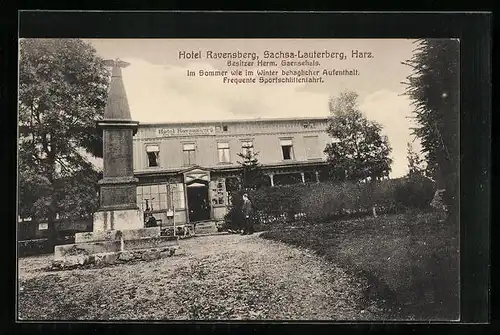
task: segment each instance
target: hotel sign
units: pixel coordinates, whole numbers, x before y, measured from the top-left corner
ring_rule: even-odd
[[[207,126],[203,127],[179,128],[180,127],[172,128],[157,128],[157,136],[160,137],[183,136],[192,136],[215,135],[215,126]]]

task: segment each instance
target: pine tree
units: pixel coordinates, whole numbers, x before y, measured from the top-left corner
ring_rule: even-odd
[[[249,189],[254,190],[268,184],[267,182],[267,178],[263,172],[261,164],[257,158],[259,152],[255,152],[247,150],[243,153],[238,153],[238,156],[243,160],[237,162],[242,166],[242,185],[243,189]]]
[[[458,207],[459,136],[459,53],[460,45],[458,40],[448,39],[421,39],[416,42],[417,46],[413,58],[403,63],[413,68],[412,72],[405,83],[407,87],[406,93],[413,102],[414,108],[413,114],[418,125],[413,132],[421,141],[429,172],[437,184],[438,189],[445,189],[443,200],[450,211],[456,215],[458,211]]]

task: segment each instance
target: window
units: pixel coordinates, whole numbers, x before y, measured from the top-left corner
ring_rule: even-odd
[[[223,131],[226,132],[228,131],[228,126],[226,125],[223,126]]]
[[[318,143],[318,136],[305,136],[304,139],[305,146],[306,152],[306,157],[309,159],[313,159],[320,158]]]
[[[166,184],[144,185],[137,187],[137,204],[140,209],[144,211],[147,210],[164,210],[173,209],[174,205],[176,209],[181,209],[185,208],[184,193],[184,186],[181,182],[180,184]],[[173,197],[174,204],[172,204],[172,199]]]
[[[291,139],[284,139],[279,141],[282,149],[283,159],[284,160],[292,160],[294,159],[293,150],[293,144]]]
[[[145,185],[137,187],[137,205],[143,210],[160,210],[168,208],[167,185],[165,184],[155,185]]]
[[[187,143],[183,144],[183,165],[186,166],[194,165],[195,163],[195,144],[193,143]]]
[[[157,145],[148,145],[147,147],[146,145],[146,149],[148,160],[148,167],[158,167],[159,165],[159,146]]]
[[[219,142],[217,145],[218,151],[219,163],[229,163],[230,161],[229,143],[225,142]]]
[[[242,153],[243,155],[247,155],[248,154],[253,155],[254,153],[253,141],[242,141]]]

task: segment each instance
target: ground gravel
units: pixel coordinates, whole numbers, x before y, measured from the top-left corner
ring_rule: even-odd
[[[349,275],[340,268],[307,250],[260,238],[257,233],[249,236],[223,235],[199,237],[180,241],[180,247],[175,256],[152,261],[131,263],[96,269],[83,269],[49,272],[44,269],[51,262],[51,256],[30,257],[19,260],[19,274],[18,315],[21,320],[366,320],[373,319],[378,312],[375,307],[368,307],[362,296],[363,283]]]

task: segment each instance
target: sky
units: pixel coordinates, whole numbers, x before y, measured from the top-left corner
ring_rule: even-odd
[[[98,55],[106,59],[121,59],[131,64],[123,70],[123,78],[132,118],[140,122],[162,122],[262,118],[329,116],[328,104],[330,97],[335,97],[345,90],[355,90],[359,95],[359,108],[368,119],[379,122],[383,127],[383,133],[388,136],[392,151],[393,162],[391,176],[395,178],[405,175],[407,171],[406,151],[408,142],[413,142],[416,149],[421,147],[410,133],[412,108],[410,100],[403,94],[406,87],[402,83],[410,73],[411,68],[401,63],[411,58],[415,46],[412,40],[404,39],[87,39],[94,47]],[[325,77],[324,83],[306,84],[225,84],[220,77],[199,77],[198,70],[232,70],[225,65],[227,60],[207,59],[206,52],[255,52],[262,60],[265,51],[276,52],[342,52],[348,56],[346,60],[317,58],[321,66],[306,68],[324,70],[358,69],[359,76],[333,76]],[[203,59],[179,59],[179,51],[201,51]],[[370,52],[373,58],[351,58],[352,50]],[[191,77],[186,75],[188,70],[196,71],[197,75]],[[273,68],[281,72],[282,67]],[[258,69],[254,66],[246,69]]]

